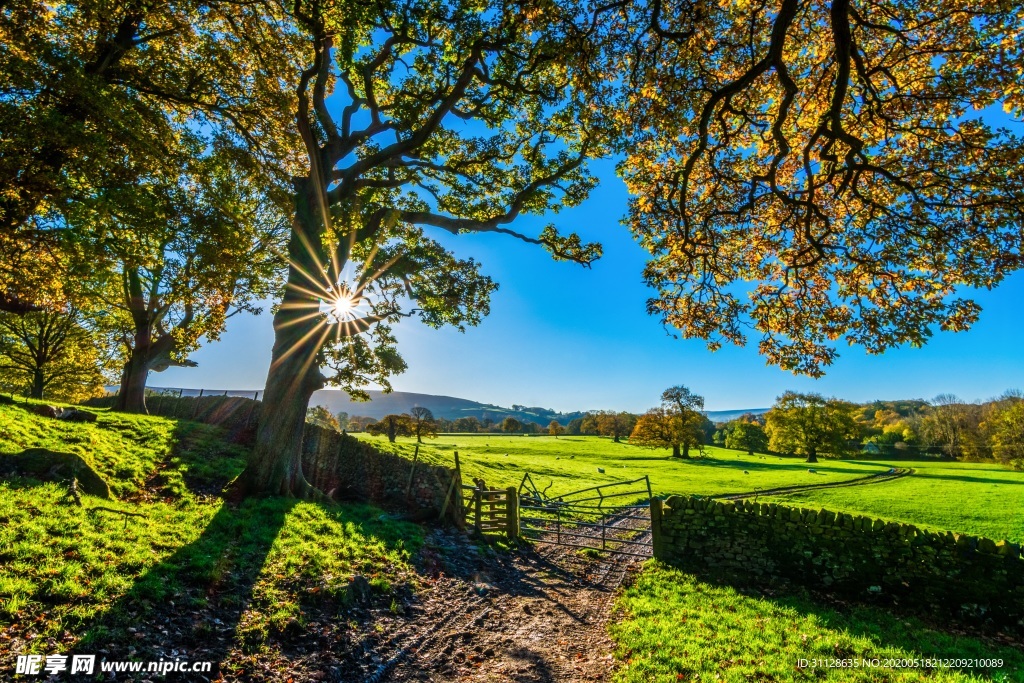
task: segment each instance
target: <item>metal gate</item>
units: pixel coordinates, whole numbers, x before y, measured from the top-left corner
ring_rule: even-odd
[[[519,515],[520,535],[535,542],[649,558],[652,554],[650,505],[651,487],[648,477],[627,481],[600,485],[549,498],[536,487],[528,472],[519,487]]]

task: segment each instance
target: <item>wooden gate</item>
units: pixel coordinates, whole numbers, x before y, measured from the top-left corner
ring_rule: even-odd
[[[474,529],[480,533],[503,532],[510,538],[517,538],[520,532],[519,497],[515,486],[504,489],[488,489],[482,480],[478,480],[478,486],[472,487],[463,485],[464,496],[464,516]]]

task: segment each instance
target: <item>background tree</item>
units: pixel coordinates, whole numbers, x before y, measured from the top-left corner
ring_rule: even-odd
[[[620,412],[604,411],[597,416],[597,433],[604,436],[611,436],[616,444],[620,442],[621,438],[626,437],[630,434],[636,422],[637,417],[626,412]]]
[[[966,458],[981,458],[988,454],[987,442],[980,429],[983,418],[983,410],[982,406],[965,402],[953,394],[940,394],[931,400],[931,410],[923,419],[921,425],[922,431],[928,442],[940,448],[947,457],[955,459]]]
[[[398,436],[408,436],[412,434],[412,420],[408,415],[390,414],[385,416],[378,421],[366,425],[365,430],[373,436],[386,435],[389,441],[393,443]]]
[[[679,414],[664,407],[659,407],[651,409],[639,417],[629,438],[629,444],[648,448],[657,449],[668,448],[672,449],[672,457],[686,457],[681,450],[681,445],[687,437],[682,418]]]
[[[505,418],[500,425],[501,432],[510,433],[519,432],[523,431],[523,424],[518,420],[510,416]]]
[[[352,415],[349,419],[348,427],[349,431],[365,431],[368,425],[377,421],[374,418],[366,416]]]
[[[422,443],[422,437],[432,438],[436,438],[438,434],[437,424],[431,411],[424,407],[418,406],[411,409],[410,413],[411,417],[411,433],[416,436],[417,443]]]
[[[288,61],[297,53],[294,33],[277,5],[270,2],[103,3],[90,1],[53,4],[35,0],[13,0],[0,13],[0,127],[4,134],[0,163],[0,309],[14,309],[49,299],[67,274],[51,256],[67,247],[66,234],[39,224],[41,216],[111,188],[129,187],[145,176],[172,172],[189,161],[195,141],[215,144],[243,165],[287,177],[295,170],[289,158],[299,146],[297,131],[289,124],[294,108],[294,85],[299,75]],[[102,243],[86,244],[73,234],[71,250],[87,264],[103,249]]]
[[[807,463],[817,463],[818,453],[828,453],[835,456],[841,456],[850,452],[849,441],[858,435],[857,426],[853,416],[856,407],[852,404],[835,398],[828,398],[816,393],[798,393],[789,391],[780,396],[766,416],[766,431],[771,449],[775,452],[804,455]]]
[[[75,403],[104,394],[105,373],[109,373],[116,359],[103,355],[100,340],[94,331],[85,326],[78,310],[70,306],[62,310],[43,309],[19,315],[8,312],[0,312],[0,382],[7,391],[26,393],[29,397],[37,399],[50,398]]]
[[[566,433],[570,435],[580,435],[583,422],[583,418],[577,417],[570,420],[566,426]]]
[[[710,441],[710,436],[706,432],[706,422],[709,422],[703,412],[704,406],[704,398],[682,385],[678,385],[665,390],[662,395],[662,405],[668,412],[677,416],[679,422],[678,427],[680,438],[679,443],[682,447],[682,458],[689,458],[689,447],[696,447],[701,448],[706,441]],[[711,429],[713,435],[713,423]]]
[[[350,415],[345,411],[340,411],[334,415],[334,417],[338,424],[339,429],[344,431],[349,429],[349,423]]]
[[[309,167],[293,179],[295,210],[289,244],[287,286],[274,320],[275,342],[253,457],[234,485],[241,491],[315,496],[301,472],[302,416],[313,392],[331,382],[356,395],[370,380],[386,385],[389,376],[404,369],[389,324],[413,314],[430,326],[474,326],[487,312],[493,284],[472,260],[459,260],[425,234],[420,226],[453,234],[497,232],[545,247],[556,258],[588,263],[599,256],[599,246],[582,244],[577,235],[562,236],[550,225],[534,237],[507,227],[522,214],[540,215],[583,201],[595,183],[585,168],[586,159],[604,153],[600,113],[577,84],[582,81],[575,71],[578,7],[575,3],[508,4],[493,2],[408,0],[360,7],[360,11],[313,2],[294,6],[306,63],[296,93],[296,119]],[[329,302],[333,317],[321,312],[321,302]],[[329,377],[320,372],[325,364],[335,372]]]
[[[559,423],[555,420],[551,420],[547,427],[547,431],[549,435],[557,437],[560,435],[565,433],[565,427]]]
[[[459,417],[454,421],[453,426],[455,432],[466,433],[477,433],[481,428],[481,423],[475,416]]]
[[[580,433],[584,435],[596,435],[599,433],[598,426],[599,411],[590,411],[586,416],[581,419],[580,426]]]
[[[307,412],[306,423],[311,424],[322,428],[341,432],[342,428],[337,419],[326,406],[316,405],[308,408]]]
[[[758,424],[741,420],[730,421],[722,430],[723,434],[723,445],[727,448],[746,451],[748,455],[753,455],[755,451],[764,452],[768,449],[768,437],[765,429]]]
[[[1023,264],[1019,249],[1024,190],[1024,138],[968,112],[1000,106],[1018,121],[1024,115],[1023,60],[1019,6],[995,0],[924,0],[907,4],[886,0],[828,0],[824,2],[706,3],[687,0],[653,0],[610,4],[601,25],[611,45],[604,71],[622,75],[622,100],[611,107],[625,133],[621,171],[632,194],[628,221],[633,234],[652,255],[643,275],[658,292],[647,309],[687,338],[705,339],[712,351],[725,342],[744,344],[752,328],[769,363],[817,377],[835,357],[839,338],[875,353],[904,344],[922,346],[934,330],[965,330],[977,319],[980,307],[962,295],[963,287],[991,288]]]
[[[1002,404],[990,420],[990,425],[993,453],[996,458],[1012,465],[1017,469],[1024,469],[1024,400],[1015,397],[1001,402]]]
[[[66,225],[89,242],[104,244],[102,259],[98,259],[88,280],[94,283],[91,294],[92,306],[101,310],[105,326],[118,332],[127,356],[115,408],[126,412],[145,413],[145,389],[149,373],[173,366],[195,366],[187,357],[205,340],[216,341],[230,316],[242,311],[259,313],[258,302],[272,297],[280,288],[284,260],[282,242],[287,223],[277,205],[281,200],[264,176],[245,177],[236,171],[229,158],[216,154],[199,157],[201,149],[196,149],[196,158],[174,177],[156,178],[118,192],[109,191],[73,205],[64,215]]]

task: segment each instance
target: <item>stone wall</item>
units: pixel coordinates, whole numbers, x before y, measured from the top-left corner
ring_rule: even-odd
[[[849,514],[748,501],[718,501],[699,497],[673,496],[664,501],[655,500],[652,505],[654,557],[698,574],[740,584],[796,583],[859,599],[898,605],[910,611],[928,613],[1024,632],[1024,562],[1021,545],[949,532],[929,532],[914,526]]]
[[[351,436],[307,424],[304,441],[303,470],[310,482],[336,499],[347,500],[363,500],[404,505],[416,516],[435,519],[444,509],[444,520],[461,527],[464,523],[461,514],[462,499],[461,474],[455,469],[412,461],[403,457],[378,451],[372,445]]]
[[[303,441],[303,470],[307,478],[314,486],[340,500],[366,501],[405,507],[413,516],[424,519],[436,518],[443,510],[445,521],[460,526],[464,524],[461,514],[462,493],[460,473],[451,468],[415,463],[403,457],[379,451],[369,444],[347,435],[307,424]],[[151,415],[193,420],[223,427],[234,442],[252,444],[258,424],[262,403],[249,398],[234,396],[181,397],[173,396],[149,396],[147,400],[147,407]],[[113,404],[113,397],[91,400],[88,405],[107,407]]]
[[[227,430],[229,438],[236,443],[251,444],[254,440],[262,403],[251,398],[236,396],[213,395],[200,397],[180,397],[172,395],[147,395],[146,405],[150,415],[198,421],[223,427]],[[114,395],[87,400],[86,405],[96,407],[112,407],[115,400]]]

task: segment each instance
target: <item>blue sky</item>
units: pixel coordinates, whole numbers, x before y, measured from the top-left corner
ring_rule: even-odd
[[[603,183],[585,204],[552,218],[563,232],[577,230],[585,239],[602,241],[606,255],[590,269],[553,261],[539,248],[502,235],[431,235],[463,256],[474,256],[501,286],[492,301],[492,313],[481,325],[462,334],[450,329],[433,330],[411,320],[397,325],[400,349],[410,368],[392,381],[396,390],[449,395],[502,405],[527,404],[563,410],[606,409],[641,411],[657,404],[662,389],[680,383],[705,396],[707,410],[767,407],[785,390],[816,391],[856,401],[902,398],[929,398],[948,391],[968,400],[991,398],[1010,388],[1024,388],[1024,368],[1020,347],[1024,332],[1021,303],[1024,299],[1024,272],[1010,278],[998,289],[975,296],[984,309],[979,323],[968,333],[936,333],[923,349],[898,349],[880,356],[869,356],[859,347],[846,347],[823,379],[813,380],[766,366],[754,344],[745,348],[727,347],[716,353],[708,352],[701,341],[673,339],[644,309],[651,292],[641,280],[645,254],[619,222],[626,210],[627,193],[610,160],[594,166]],[[199,368],[175,368],[151,376],[150,385],[214,389],[256,389],[264,384],[273,340],[270,315],[233,317],[220,342],[208,344],[192,356]],[[516,228],[535,234],[553,217],[518,221]]]

